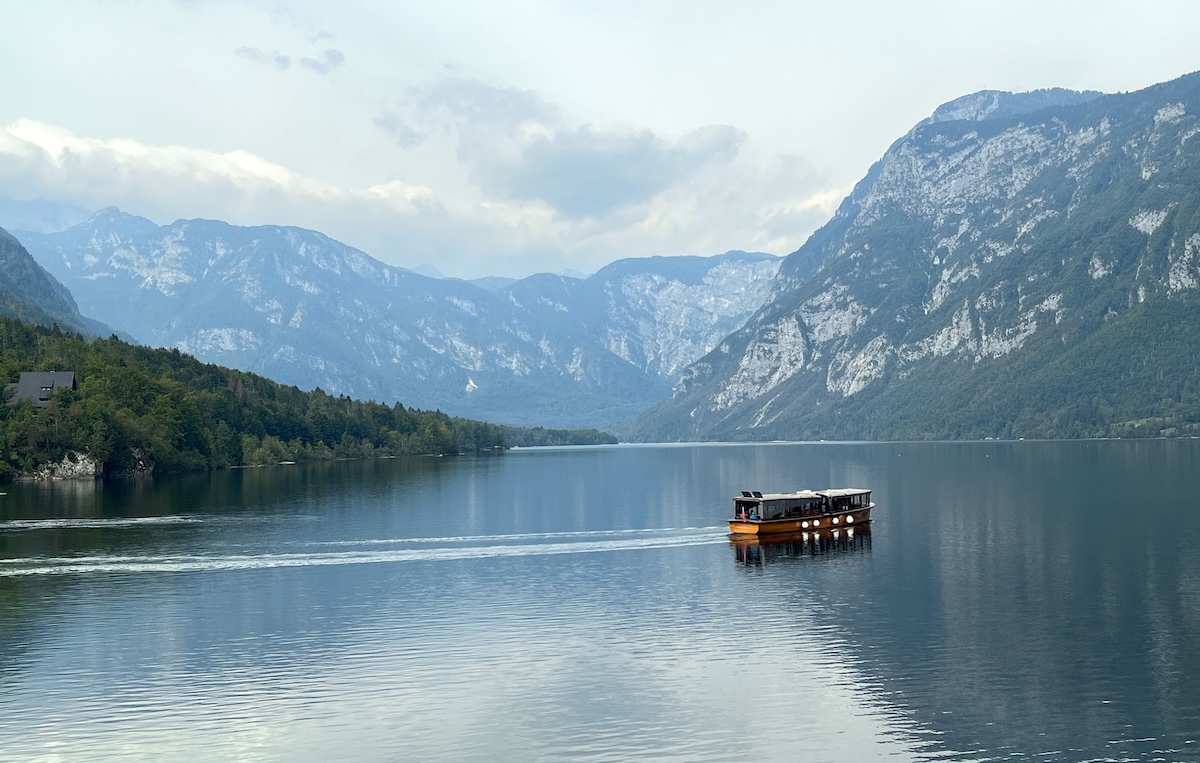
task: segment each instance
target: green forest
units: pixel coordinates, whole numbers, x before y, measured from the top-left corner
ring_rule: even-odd
[[[139,471],[174,472],[295,461],[403,455],[471,453],[527,445],[612,443],[615,439],[604,433],[506,427],[432,412],[330,395],[319,389],[308,392],[252,374],[201,362],[176,350],[147,348],[115,338],[87,340],[78,335],[27,324],[12,318],[0,318],[0,382],[16,382],[22,371],[75,371],[78,389],[57,391],[44,408],[23,400],[0,405],[0,477],[9,477],[60,461],[70,453],[87,454],[108,475]]]

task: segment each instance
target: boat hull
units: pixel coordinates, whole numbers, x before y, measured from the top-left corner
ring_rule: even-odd
[[[871,510],[874,506],[873,502],[868,507],[812,517],[798,517],[764,520],[729,520],[730,532],[739,535],[762,535],[827,530],[852,527],[869,523]]]

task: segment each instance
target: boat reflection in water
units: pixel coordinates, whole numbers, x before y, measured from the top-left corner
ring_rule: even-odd
[[[871,549],[871,532],[869,524],[859,527],[806,532],[784,533],[757,536],[736,534],[730,535],[730,544],[734,550],[735,564],[750,567],[759,567],[799,558],[846,554]]]

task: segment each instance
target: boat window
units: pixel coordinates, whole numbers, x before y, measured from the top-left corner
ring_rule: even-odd
[[[773,501],[764,501],[763,506],[763,518],[778,518],[784,516],[787,505],[786,501],[775,500]]]

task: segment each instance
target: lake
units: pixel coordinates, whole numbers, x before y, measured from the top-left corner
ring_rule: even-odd
[[[1138,441],[630,446],[519,450],[483,457],[419,458],[283,466],[144,480],[0,486],[0,689],[0,757],[7,761],[644,760],[714,761],[1007,760],[1200,760],[1200,441]],[[738,491],[836,486],[872,487],[877,505],[869,532],[774,545],[732,544],[723,523]]]

